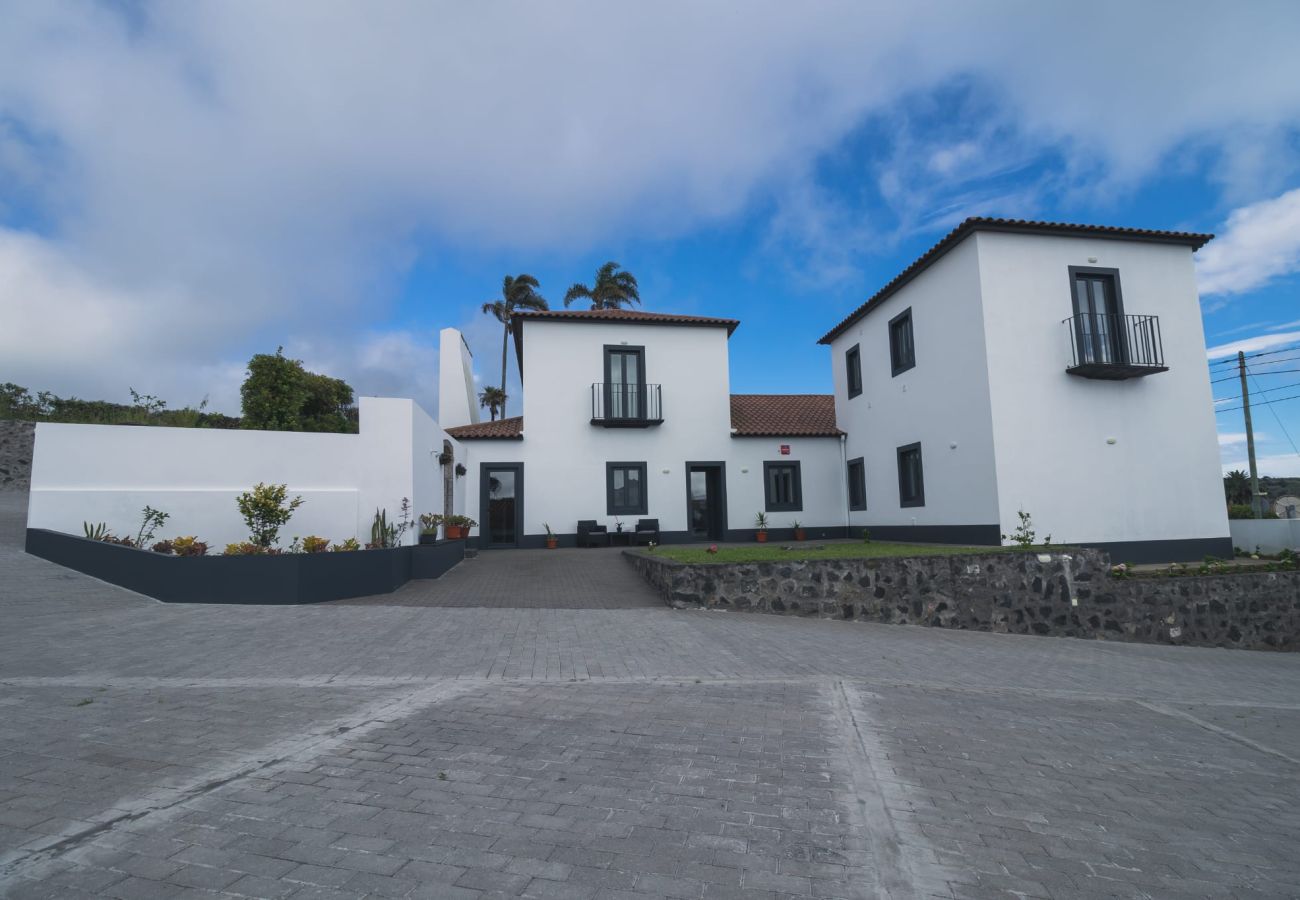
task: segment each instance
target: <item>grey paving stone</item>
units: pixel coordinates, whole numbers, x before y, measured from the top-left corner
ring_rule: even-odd
[[[1291,896],[1300,894],[1300,782],[1289,760],[1300,737],[1300,656],[988,635],[814,620],[666,610],[615,553],[570,551],[486,554],[438,582],[413,583],[394,595],[315,607],[192,607],[157,604],[21,554],[21,500],[0,494],[0,846],[0,892],[7,896],[486,897],[874,897],[881,878],[907,877],[919,896]],[[837,711],[839,683],[856,697],[851,724]],[[897,842],[897,858],[878,853],[880,841]],[[63,839],[48,861],[33,852]],[[867,798],[887,817],[864,816]]]

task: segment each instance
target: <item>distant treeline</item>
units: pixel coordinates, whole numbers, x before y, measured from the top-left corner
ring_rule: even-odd
[[[166,409],[165,402],[149,395],[141,395],[131,390],[133,402],[128,404],[60,397],[48,391],[40,391],[33,395],[26,387],[11,383],[0,384],[0,419],[86,424],[117,424],[230,429],[241,427],[241,418],[206,411],[206,400],[196,408]]]
[[[165,400],[130,389],[131,404],[60,397],[48,391],[33,392],[15,383],[0,383],[0,419],[81,424],[136,425],[198,428],[243,429],[350,433],[358,432],[358,413],[352,388],[342,380],[310,372],[299,361],[284,357],[281,349],[274,354],[259,354],[250,359],[247,376],[241,388],[242,417],[234,417],[208,411],[206,398],[195,408],[167,409]]]

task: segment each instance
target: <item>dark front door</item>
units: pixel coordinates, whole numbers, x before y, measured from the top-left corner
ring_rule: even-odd
[[[686,463],[687,481],[688,525],[693,538],[700,540],[724,540],[726,530],[725,489],[725,466],[722,462],[710,463]]]
[[[503,464],[483,463],[481,467],[480,488],[480,542],[483,547],[518,547],[522,535],[523,521],[523,463]]]

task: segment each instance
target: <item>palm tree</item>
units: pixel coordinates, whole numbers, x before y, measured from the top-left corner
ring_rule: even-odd
[[[1240,470],[1231,470],[1224,478],[1225,493],[1227,497],[1227,501],[1230,505],[1251,503],[1251,491],[1249,477],[1246,473]]]
[[[490,412],[492,421],[496,420],[498,411],[503,410],[506,398],[504,390],[499,387],[489,386],[479,393],[478,399],[481,407],[488,408]]]
[[[615,309],[641,304],[636,278],[629,272],[622,270],[619,263],[611,261],[601,266],[597,272],[595,281],[592,287],[581,284],[575,284],[569,288],[564,297],[564,303],[567,308],[573,300],[581,298],[590,299],[592,310]]]
[[[484,303],[481,308],[483,313],[493,315],[503,326],[501,393],[500,411],[503,419],[505,417],[507,361],[508,340],[514,313],[519,309],[538,310],[545,310],[549,308],[546,300],[537,291],[539,284],[538,278],[528,274],[521,274],[517,276],[504,276],[501,299]]]

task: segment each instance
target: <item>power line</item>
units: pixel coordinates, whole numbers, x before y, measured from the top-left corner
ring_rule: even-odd
[[[1297,456],[1300,456],[1300,449],[1297,449],[1295,442],[1291,437],[1286,427],[1274,408],[1270,405],[1270,410],[1294,451]],[[1253,376],[1249,376],[1255,384],[1258,389],[1258,382],[1254,380]]]
[[[1260,405],[1269,405],[1295,399],[1300,399],[1300,394],[1287,397],[1277,398],[1266,401],[1261,401],[1258,403],[1252,402],[1252,407]],[[1215,414],[1242,409],[1242,405],[1233,407],[1216,410]]]
[[[1300,348],[1294,347],[1289,347],[1281,349],[1245,355],[1246,360],[1296,351]],[[1239,360],[1234,356],[1208,363],[1212,366],[1228,364],[1236,364]]]
[[[1257,389],[1255,393],[1266,393],[1291,388],[1300,387],[1300,382],[1296,382],[1267,389]],[[1215,403],[1228,401],[1234,399],[1240,399],[1243,395],[1233,395],[1233,396],[1221,398],[1215,398]]]
[[[1300,368],[1282,369],[1270,370],[1266,372],[1249,373],[1255,375],[1265,375],[1280,374],[1300,372]],[[1240,377],[1235,372],[1233,375],[1213,380],[1209,383],[1213,384],[1236,379]]]

